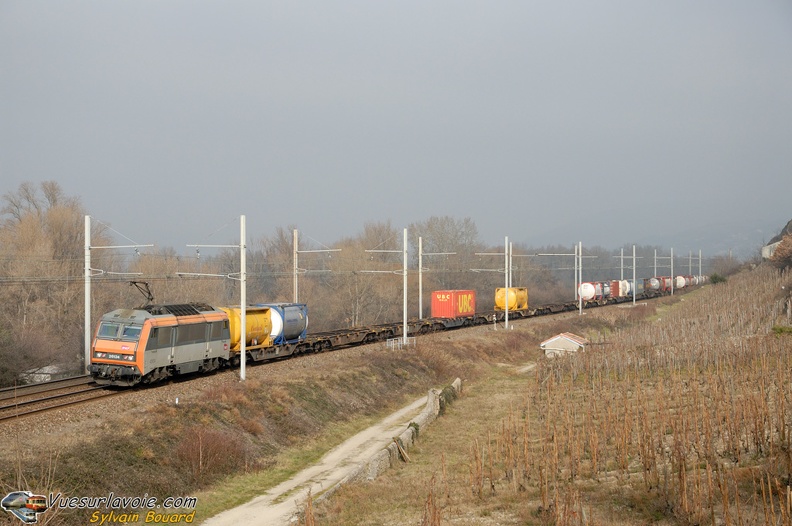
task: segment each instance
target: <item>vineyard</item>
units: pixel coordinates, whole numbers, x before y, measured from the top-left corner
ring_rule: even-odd
[[[587,336],[600,342],[587,352],[559,359],[539,359],[532,375],[501,414],[473,435],[461,430],[455,438],[443,437],[439,452],[427,443],[425,454],[436,454],[422,484],[423,524],[546,524],[569,525],[618,524],[693,524],[760,525],[792,524],[792,436],[792,339],[789,334],[792,274],[761,267],[657,308],[653,315],[638,323],[626,308],[609,327],[596,326]],[[337,510],[369,498],[376,489],[350,490],[349,501],[334,504]],[[481,413],[464,417],[471,425],[496,410],[479,402]],[[317,515],[327,524],[343,523],[337,512],[323,510]],[[400,484],[406,484],[407,473],[399,474]]]
[[[736,276],[731,284],[690,298],[656,321],[609,337],[614,343],[570,359],[540,361],[524,409],[525,419],[510,415],[491,443],[472,452],[472,483],[478,496],[488,491],[489,480],[507,481],[515,492],[533,485],[540,495],[543,509],[552,510],[559,524],[584,515],[578,482],[613,478],[618,485],[642,485],[664,511],[691,523],[756,524],[757,513],[761,524],[792,524],[790,483],[792,440],[792,341],[772,333],[775,321],[788,314],[785,292],[789,290],[790,276],[765,269]]]

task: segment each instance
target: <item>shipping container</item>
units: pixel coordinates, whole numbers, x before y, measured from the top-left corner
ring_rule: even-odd
[[[610,284],[610,290],[612,297],[613,297],[617,298],[622,296],[620,282],[620,280],[613,280]]]
[[[270,336],[272,329],[271,311],[269,307],[256,307],[248,306],[245,310],[246,323],[245,327],[246,337],[245,342],[246,348],[261,346],[272,346],[272,340]],[[228,316],[229,320],[230,338],[230,349],[238,352],[241,348],[241,322],[242,310],[238,307],[220,307]]]
[[[512,287],[508,289],[508,294],[506,288],[496,288],[495,293],[495,310],[499,311],[510,310],[524,310],[528,308],[528,292],[527,288],[521,287]]]
[[[476,304],[476,294],[475,290],[442,290],[440,291],[434,291],[431,296],[431,317],[440,318],[454,318],[471,316],[475,314]]]
[[[601,299],[603,296],[603,290],[602,283],[598,282],[584,282],[579,285],[578,290],[578,294],[584,301],[588,301],[596,299]]]
[[[652,290],[666,292],[670,291],[675,280],[671,277],[665,276],[659,276],[651,278],[644,280],[644,290]]]
[[[274,344],[293,343],[301,341],[305,339],[308,325],[308,309],[306,304],[294,303],[274,303],[268,304],[263,303],[255,305],[258,307],[270,307],[271,329],[271,334]]]
[[[660,280],[656,277],[651,277],[653,278],[644,279],[644,290],[651,290],[656,291],[660,290],[661,284]]]
[[[630,296],[632,288],[630,281],[626,280],[612,280],[611,285],[610,292],[612,297],[616,297],[620,298]]]

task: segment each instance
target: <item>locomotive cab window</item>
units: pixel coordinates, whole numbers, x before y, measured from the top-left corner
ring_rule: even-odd
[[[113,322],[101,322],[97,336],[97,337],[103,339],[113,339],[117,338],[121,324]]]
[[[139,339],[142,328],[142,326],[136,325],[125,325],[122,330],[121,338],[125,340],[132,340],[136,341]]]

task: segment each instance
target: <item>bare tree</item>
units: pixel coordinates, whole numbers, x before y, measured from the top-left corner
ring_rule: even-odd
[[[425,221],[411,224],[409,229],[413,258],[412,268],[417,268],[419,236],[422,242],[422,252],[429,255],[423,259],[423,265],[426,270],[424,276],[424,290],[468,289],[475,288],[474,283],[482,281],[473,277],[472,269],[481,267],[480,258],[474,254],[484,251],[484,245],[479,241],[477,227],[471,218],[457,219],[447,216],[433,216]],[[496,261],[486,261],[485,265],[497,265]]]
[[[83,335],[83,257],[84,213],[77,199],[66,197],[56,182],[45,182],[38,186],[31,183],[23,183],[18,190],[2,196],[2,221],[0,228],[0,269],[5,278],[0,294],[4,307],[0,313],[0,329],[6,336],[0,344],[5,346],[2,353],[23,368],[34,368],[56,363],[65,363],[80,360]],[[96,228],[97,239],[102,239],[102,228]]]
[[[322,306],[323,311],[322,316],[327,324],[335,323],[335,327],[365,325],[398,319],[398,315],[401,298],[402,282],[396,274],[401,268],[401,233],[388,222],[366,224],[362,233],[355,238],[347,238],[336,244],[334,248],[341,248],[341,255],[332,259],[327,267],[333,272],[321,280],[322,286],[315,296]],[[367,252],[367,250],[390,251],[395,252]]]
[[[261,239],[258,243],[260,248],[252,252],[248,269],[251,297],[257,298],[258,303],[289,302],[293,300],[292,274],[293,264],[293,232],[296,227],[291,225],[286,227],[277,227],[273,237]]]
[[[710,267],[713,274],[718,274],[721,276],[728,276],[738,271],[742,263],[730,256],[720,255],[718,256],[714,256],[710,261]]]

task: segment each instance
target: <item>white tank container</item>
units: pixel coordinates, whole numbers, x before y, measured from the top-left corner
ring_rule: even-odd
[[[581,283],[578,290],[579,295],[582,299],[586,301],[590,300],[594,298],[596,294],[596,288],[594,283],[585,282],[587,283]]]

